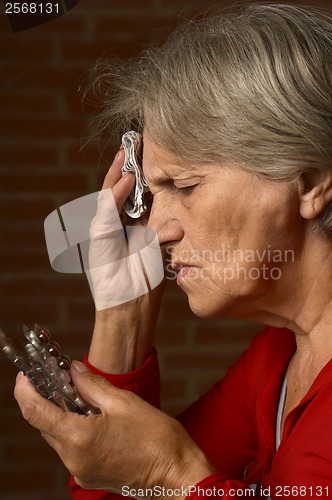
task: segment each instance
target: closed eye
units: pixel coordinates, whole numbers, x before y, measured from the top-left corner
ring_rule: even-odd
[[[181,187],[179,187],[174,184],[173,183],[173,188],[177,191],[184,195],[188,195],[192,193],[193,190],[197,184],[189,186]]]

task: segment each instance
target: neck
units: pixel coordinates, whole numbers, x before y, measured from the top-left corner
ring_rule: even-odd
[[[292,263],[288,263],[283,270],[283,276],[270,298],[267,294],[263,300],[264,306],[254,319],[274,326],[290,328],[296,335],[297,348],[296,357],[300,360],[310,359],[312,365],[322,365],[332,358],[332,242],[324,237],[313,232],[309,236],[298,257]]]

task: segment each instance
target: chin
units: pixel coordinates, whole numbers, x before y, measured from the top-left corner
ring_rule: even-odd
[[[192,312],[197,316],[203,319],[210,319],[219,317],[226,316],[229,309],[226,304],[217,303],[213,300],[208,301],[208,297],[204,297],[204,299],[197,297],[193,297],[189,295],[188,300],[189,306]]]
[[[187,294],[189,306],[192,312],[197,316],[204,319],[211,319],[221,317],[227,317],[247,319],[247,315],[251,310],[250,304],[252,298],[258,296],[250,290],[245,290],[246,293],[236,294],[235,290],[231,293],[230,289],[219,289],[213,290],[202,287],[194,290],[184,290]]]

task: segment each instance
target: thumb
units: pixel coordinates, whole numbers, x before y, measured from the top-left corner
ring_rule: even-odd
[[[85,400],[95,406],[100,408],[101,410],[105,410],[107,405],[107,400],[112,397],[113,393],[117,389],[113,386],[103,377],[91,373],[85,365],[78,361],[74,360],[71,365],[71,373],[72,379],[80,394]]]

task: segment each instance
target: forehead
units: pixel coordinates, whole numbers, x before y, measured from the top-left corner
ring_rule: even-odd
[[[159,146],[147,132],[144,132],[143,137],[143,168],[144,174],[148,182],[159,182],[157,181],[173,178],[179,176],[186,176],[201,173],[205,170],[203,165],[184,161],[184,160]],[[209,167],[205,164],[205,168]]]

